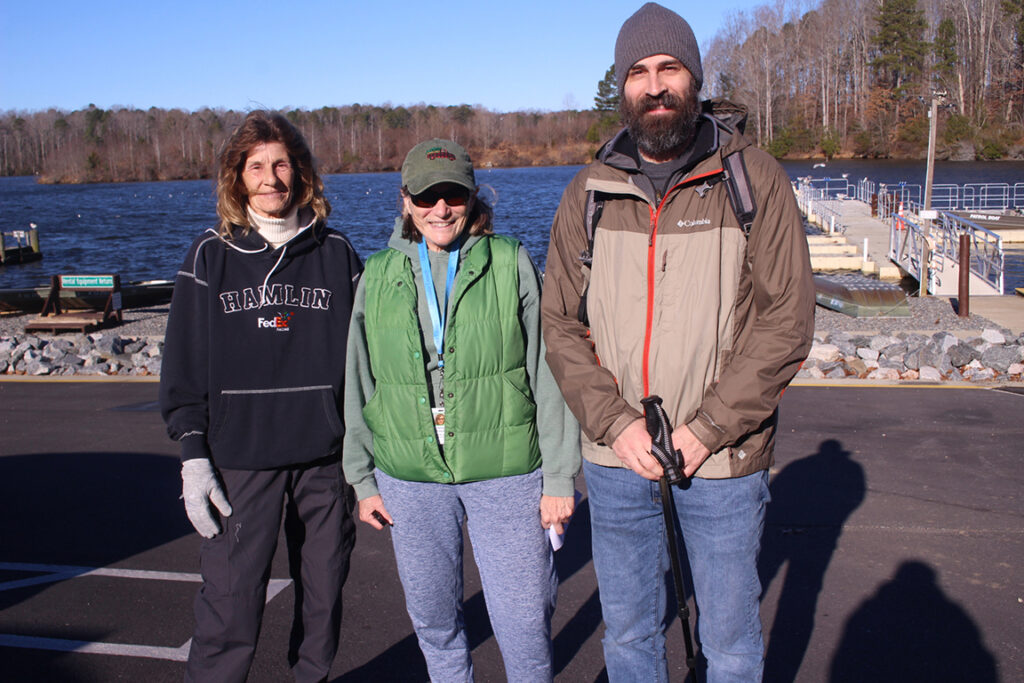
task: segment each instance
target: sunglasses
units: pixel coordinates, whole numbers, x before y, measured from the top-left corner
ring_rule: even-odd
[[[426,191],[417,195],[410,195],[411,200],[414,205],[420,208],[433,208],[440,199],[444,199],[445,203],[449,206],[454,207],[460,207],[466,205],[471,194],[465,189],[448,189],[443,191]]]

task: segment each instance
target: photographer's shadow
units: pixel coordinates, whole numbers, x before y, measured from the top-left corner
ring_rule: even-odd
[[[903,563],[890,581],[883,585],[852,614],[846,624],[843,636],[832,662],[829,680],[834,683],[861,681],[971,681],[975,683],[995,683],[999,680],[996,659],[984,645],[980,630],[964,609],[946,596],[940,586],[934,569],[922,561],[912,560]]]
[[[759,562],[759,572],[765,592],[782,568],[787,565],[776,612],[769,634],[764,676],[765,680],[795,680],[808,647],[814,624],[814,617],[825,574],[846,520],[864,500],[866,488],[864,470],[836,440],[830,439],[821,443],[817,453],[789,464],[770,481],[772,501],[768,507],[764,537]]]

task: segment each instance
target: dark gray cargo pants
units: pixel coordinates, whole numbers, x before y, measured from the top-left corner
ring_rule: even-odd
[[[287,659],[298,683],[325,680],[337,650],[342,611],[341,595],[355,538],[350,489],[345,485],[338,461],[266,471],[219,470],[234,514],[220,520],[225,532],[203,543],[201,553],[202,586],[195,599],[194,610],[196,623],[184,681],[227,683],[245,681],[253,658],[261,622],[272,561],[283,517],[296,605]]]

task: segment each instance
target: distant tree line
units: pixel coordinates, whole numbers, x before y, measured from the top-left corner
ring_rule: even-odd
[[[215,175],[218,152],[231,131],[244,119],[245,112],[206,108],[192,113],[180,110],[117,108],[106,110],[93,106],[76,111],[8,112],[0,114],[0,175],[37,175],[42,182],[88,182],[203,178]],[[306,135],[323,173],[398,170],[408,149],[430,136],[454,139],[470,149],[477,165],[510,166],[581,164],[593,157],[601,138],[597,131],[602,114],[591,111],[531,112],[496,113],[478,106],[370,106],[360,104],[311,110],[292,110],[284,113]]]
[[[845,154],[869,157],[920,157],[927,150],[928,111],[934,92],[945,92],[939,115],[938,156],[954,159],[1024,158],[1024,0],[821,0],[801,14],[808,5],[778,0],[733,15],[712,41],[704,56],[705,92],[747,104],[751,113],[747,131],[759,144],[776,155]]]
[[[1024,0],[778,0],[732,15],[704,51],[705,97],[723,97],[746,105],[750,112],[747,134],[775,156],[922,157],[927,147],[929,105],[935,93],[943,92],[938,157],[953,159],[1024,158]],[[613,67],[598,81],[593,110],[494,112],[478,106],[373,106],[360,104],[285,112],[307,137],[324,173],[397,170],[409,148],[428,137],[452,138],[469,148],[478,166],[518,166],[586,163],[619,125],[617,89]],[[218,149],[246,113],[209,108],[197,111],[121,108],[105,110],[92,105],[79,111],[0,112],[0,175],[38,175],[43,182],[84,182],[200,178],[214,175]]]

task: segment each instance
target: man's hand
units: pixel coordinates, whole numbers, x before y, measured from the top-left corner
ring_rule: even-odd
[[[623,464],[639,475],[649,480],[656,481],[663,475],[662,467],[650,452],[652,442],[643,418],[637,418],[618,436],[612,444],[613,451]]]
[[[682,471],[685,477],[692,477],[696,471],[712,453],[696,438],[691,430],[686,425],[682,425],[673,430],[672,439],[674,447],[682,453],[683,463]]]
[[[188,518],[198,533],[209,540],[222,531],[218,520],[211,511],[211,503],[223,516],[231,516],[232,509],[224,492],[220,485],[211,461],[205,458],[196,458],[183,461],[181,474],[183,482],[182,496]]]
[[[572,516],[574,509],[574,496],[563,497],[542,495],[540,505],[541,524],[544,529],[553,528],[558,535],[564,533],[564,526]]]
[[[390,525],[393,525],[393,520],[383,504],[382,498],[379,494],[358,501],[358,505],[359,519],[368,524],[376,529],[381,530],[384,526],[374,513],[376,513]]]

